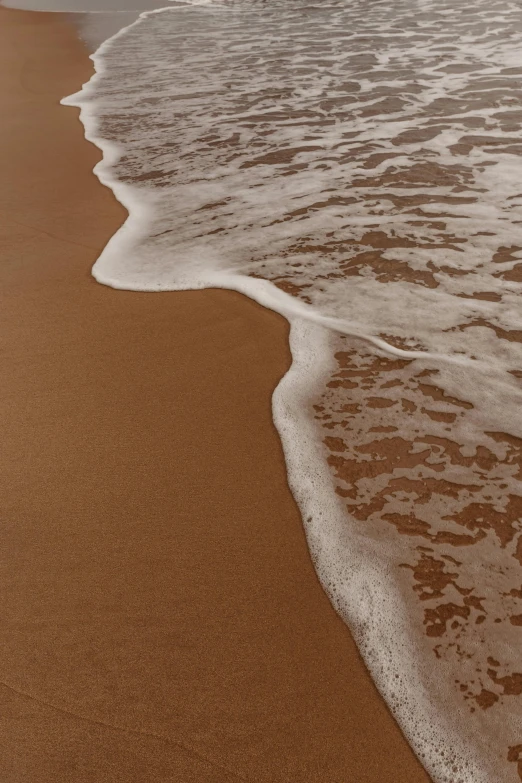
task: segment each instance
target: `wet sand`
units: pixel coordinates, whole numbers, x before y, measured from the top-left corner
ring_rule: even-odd
[[[59,106],[57,99],[76,90],[90,75],[90,63],[63,16],[0,10],[2,199],[1,208],[1,494],[3,530],[1,586],[2,707],[0,714],[0,778],[4,783],[210,781],[369,783],[426,783],[428,779],[374,688],[346,627],[333,611],[313,572],[297,508],[288,489],[281,446],[271,419],[270,395],[290,361],[285,320],[234,293],[223,291],[146,294],[115,291],[96,284],[89,273],[99,251],[124,218],[124,212],[91,173],[99,153],[85,141],[76,111]]]

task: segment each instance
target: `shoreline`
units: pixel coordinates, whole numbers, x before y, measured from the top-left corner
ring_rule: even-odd
[[[5,341],[3,493],[9,519],[3,598],[4,688],[8,694],[1,767],[6,781],[88,780],[271,781],[309,780],[422,783],[429,780],[376,691],[348,631],[323,593],[311,564],[298,511],[288,488],[281,446],[271,418],[271,392],[289,366],[288,327],[284,319],[236,293],[218,290],[139,294],[99,286],[89,275],[98,254],[126,214],[91,172],[98,152],[85,141],[75,112],[58,105],[58,99],[75,91],[91,72],[86,52],[62,16],[1,10],[4,64],[1,94],[9,121],[2,131],[9,156],[3,196],[5,265],[2,337]]]

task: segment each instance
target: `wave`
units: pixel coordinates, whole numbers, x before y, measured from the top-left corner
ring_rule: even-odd
[[[184,2],[148,13],[101,46],[93,57],[96,71],[90,82],[63,103],[80,107],[87,137],[104,151],[96,172],[130,214],[97,261],[93,273],[98,282],[118,288],[147,291],[224,287],[237,290],[286,316],[291,324],[292,367],[273,394],[273,417],[282,439],[291,488],[299,505],[317,574],[336,608],[349,625],[377,685],[423,764],[436,781],[511,781],[522,775],[522,662],[518,651],[522,624],[522,425],[517,414],[521,400],[522,321],[518,304],[522,285],[521,7],[506,0],[332,2]]]

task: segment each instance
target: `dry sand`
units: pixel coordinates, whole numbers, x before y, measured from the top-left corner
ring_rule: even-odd
[[[99,153],[84,140],[76,111],[59,106],[58,98],[76,90],[90,75],[90,63],[63,16],[0,10],[1,173],[1,502],[2,506],[0,780],[4,783],[157,783],[165,781],[280,783],[426,783],[428,779],[375,690],[346,627],[332,609],[314,574],[296,505],[288,489],[280,442],[271,420],[270,395],[290,361],[285,320],[237,294],[224,291],[146,294],[113,291],[94,283],[89,270],[103,245],[125,217],[122,209],[91,173]]]

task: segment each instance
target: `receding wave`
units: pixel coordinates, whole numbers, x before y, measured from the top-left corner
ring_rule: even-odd
[[[522,7],[506,0],[425,0],[308,2],[293,0],[204,3],[150,13],[102,46],[95,56],[96,76],[67,103],[81,107],[87,135],[105,151],[97,172],[131,213],[94,266],[95,278],[114,287],[148,291],[219,286],[237,289],[289,317],[294,364],[274,395],[274,417],[282,437],[292,489],[300,505],[310,547],[321,582],[351,628],[377,684],[422,762],[437,782],[522,780],[522,419],[522,315]]]

